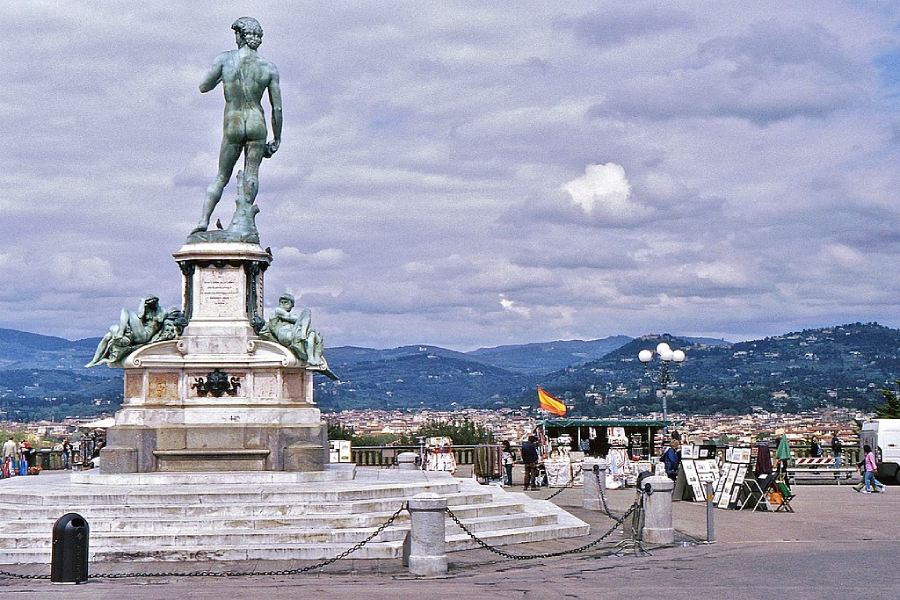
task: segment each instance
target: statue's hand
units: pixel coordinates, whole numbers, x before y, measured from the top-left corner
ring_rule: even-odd
[[[276,139],[266,144],[264,155],[265,158],[270,158],[279,149],[280,145],[280,140]]]

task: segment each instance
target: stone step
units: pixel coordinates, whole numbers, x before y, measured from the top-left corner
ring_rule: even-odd
[[[299,527],[278,523],[268,528],[248,528],[244,522],[233,528],[198,527],[199,523],[185,523],[179,529],[177,521],[164,524],[144,523],[132,529],[115,528],[108,531],[91,530],[89,546],[102,550],[117,549],[121,550],[155,552],[171,547],[193,547],[199,550],[231,546],[250,546],[268,543],[279,545],[312,542],[353,545],[367,538],[379,526],[387,520],[390,514],[374,525],[362,527],[338,527],[328,523],[320,523],[318,527]],[[520,513],[477,518],[462,521],[470,531],[477,534],[493,532],[497,530],[513,530],[551,525],[556,522],[555,515],[531,515]],[[22,547],[41,548],[51,546],[51,531],[37,533],[0,533],[0,549],[13,549]],[[381,542],[402,541],[409,527],[408,514],[404,514],[392,526],[385,529],[373,541]],[[453,531],[460,530],[453,524]]]
[[[246,507],[222,505],[210,510],[205,507],[175,510],[164,507],[131,507],[126,518],[121,516],[122,507],[91,507],[78,512],[87,521],[92,535],[100,532],[149,530],[162,532],[188,528],[197,531],[249,529],[270,529],[281,526],[307,529],[355,527],[377,527],[403,504],[399,501],[377,511],[340,514],[290,512],[298,507],[275,506],[270,514],[260,513],[248,515]],[[51,531],[56,519],[68,511],[43,508],[39,512],[24,506],[7,513],[4,531],[17,534],[45,534]],[[522,512],[523,504],[515,501],[487,503],[482,500],[471,504],[459,504],[468,499],[466,494],[452,498],[457,502],[448,503],[460,519],[490,518]],[[408,513],[402,513],[400,519],[408,520]]]
[[[169,503],[163,496],[158,504],[143,503],[129,504],[96,504],[87,499],[76,503],[61,495],[57,502],[49,500],[41,505],[18,503],[0,502],[0,510],[7,520],[56,519],[68,512],[77,512],[87,519],[89,523],[93,520],[123,517],[123,506],[127,506],[129,516],[144,518],[210,518],[273,517],[311,515],[345,515],[393,512],[408,501],[408,497],[391,497],[375,500],[364,500],[339,503],[333,502],[302,503],[297,501],[243,503],[239,502],[227,502],[183,504]],[[448,506],[491,506],[494,497],[488,492],[468,491],[442,494],[448,501]]]
[[[93,560],[178,561],[272,559],[322,560],[336,556],[368,537],[413,496],[427,492],[446,497],[450,508],[468,529],[486,541],[496,545],[586,535],[589,526],[548,502],[441,473],[371,471],[360,473],[360,481],[305,484],[262,482],[224,485],[154,484],[129,486],[71,482],[66,476],[23,478],[0,484],[0,564],[49,561],[53,523],[66,512],[79,512],[92,528],[89,547]],[[409,527],[409,514],[404,512],[374,540],[352,555],[358,559],[399,558]],[[449,549],[474,548],[476,543],[448,518],[446,522]]]
[[[90,561],[96,563],[107,562],[234,561],[257,560],[325,560],[336,556],[349,549],[346,544],[325,543],[314,541],[305,541],[299,544],[289,543],[242,544],[235,546],[222,545],[212,549],[200,548],[194,545],[180,546],[174,545],[148,552],[119,549],[91,547],[89,554]],[[544,541],[568,537],[586,536],[590,528],[582,522],[581,526],[538,526],[499,531],[479,532],[478,537],[490,545],[500,547],[519,543]],[[371,542],[348,556],[349,559],[400,559],[402,555],[403,538],[387,542]],[[4,564],[27,563],[50,563],[50,544],[41,548],[30,547],[3,550]],[[465,534],[447,535],[447,551],[452,552],[476,548],[480,545]],[[572,547],[578,547],[583,541],[573,540]],[[503,548],[511,552],[517,552],[514,548]],[[148,567],[150,573],[154,568]]]
[[[2,499],[4,504],[31,506],[89,505],[130,506],[141,504],[179,506],[202,504],[261,504],[284,503],[318,505],[338,504],[410,497],[422,493],[453,494],[458,492],[460,486],[454,482],[437,484],[381,485],[373,487],[323,490],[311,489],[307,486],[292,489],[286,486],[280,486],[276,489],[260,489],[237,491],[182,488],[176,491],[167,491],[153,487],[105,491],[89,489],[93,486],[85,486],[85,490],[76,490],[49,496],[39,493],[25,492],[18,490],[5,490]]]

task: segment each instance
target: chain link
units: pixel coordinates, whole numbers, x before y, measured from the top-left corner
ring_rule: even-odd
[[[527,555],[519,555],[506,552],[492,546],[477,536],[463,524],[455,514],[448,507],[446,510],[451,519],[455,522],[457,526],[481,547],[494,553],[509,559],[518,560],[522,560],[539,559],[562,556],[580,553],[588,550],[599,544],[615,531],[638,507],[639,501],[636,501],[612,527],[599,538],[589,543],[579,547],[562,551]]]
[[[404,503],[396,512],[367,537],[346,550],[335,556],[321,561],[315,564],[299,568],[268,571],[227,571],[223,572],[205,571],[179,572],[125,573],[93,574],[90,578],[116,579],[162,577],[231,577],[254,576],[282,576],[307,573],[316,570],[321,569],[346,557],[360,549],[374,539],[395,522],[401,513],[408,510],[408,504]],[[20,579],[50,579],[50,575],[24,575],[0,570],[0,575]]]
[[[6,571],[0,570],[0,576],[4,576],[12,578],[34,580],[49,580],[51,576],[46,574],[34,575],[29,575],[14,573]]]
[[[575,481],[578,475],[582,473],[582,467],[580,464],[577,469],[571,476],[569,481],[563,486],[544,500],[550,501],[561,493],[566,489],[574,487]]]
[[[605,494],[605,485],[601,483],[600,476],[605,477],[605,473],[600,473],[599,466],[594,464],[594,471],[597,476],[597,484],[601,501],[603,505],[603,510],[608,517],[620,523],[624,520],[625,517],[620,518],[615,516],[610,510],[608,504]]]

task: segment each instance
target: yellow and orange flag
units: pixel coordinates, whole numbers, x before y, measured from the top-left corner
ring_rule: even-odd
[[[566,407],[563,402],[547,393],[542,388],[538,387],[538,397],[540,408],[557,416],[564,416],[566,412]]]

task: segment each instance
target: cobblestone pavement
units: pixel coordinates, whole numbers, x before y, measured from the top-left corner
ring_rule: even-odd
[[[674,523],[679,544],[666,548],[650,548],[650,554],[626,550],[615,556],[606,545],[575,555],[542,559],[507,560],[484,549],[450,553],[450,574],[433,578],[412,578],[400,563],[344,559],[318,572],[300,575],[221,577],[188,577],[174,576],[110,579],[93,577],[101,573],[194,572],[198,564],[143,563],[91,565],[92,580],[82,585],[54,585],[46,581],[0,577],[0,598],[131,600],[171,598],[274,600],[295,598],[384,600],[425,599],[590,598],[742,599],[815,600],[863,597],[900,598],[900,580],[898,576],[900,488],[891,485],[884,494],[859,494],[849,485],[808,485],[795,487],[794,513],[714,511],[714,543],[703,543],[707,529],[705,504],[674,502]],[[504,548],[517,554],[546,553],[578,547],[596,538],[615,524],[603,513],[581,509],[582,490],[566,489],[553,501],[593,526],[591,534],[583,538],[520,545]],[[198,568],[220,571],[266,571],[296,568],[304,563],[256,562],[252,563],[202,563]],[[634,490],[607,492],[612,511],[624,512],[635,499]],[[48,573],[49,567],[17,565],[3,568],[20,573]],[[542,490],[528,495],[545,499],[553,490]],[[612,537],[622,540],[618,530]]]

